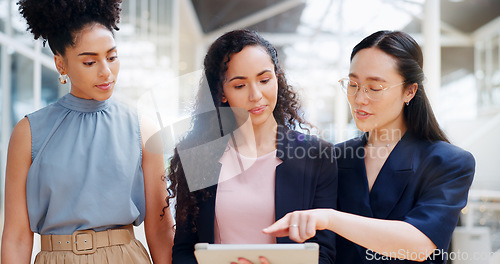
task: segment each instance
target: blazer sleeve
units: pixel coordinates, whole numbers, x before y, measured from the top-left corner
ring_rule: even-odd
[[[452,234],[457,224],[461,209],[467,204],[468,192],[472,182],[475,169],[475,162],[474,158],[470,153],[451,145],[445,145],[446,148],[436,149],[419,165],[417,173],[422,175],[424,180],[421,191],[414,207],[406,216],[404,221],[411,224],[425,234],[436,245],[437,249],[445,251],[448,249]]]
[[[315,194],[314,195],[313,208],[331,208],[336,209],[337,205],[338,172],[337,167],[337,163],[333,151],[334,151],[333,147],[328,153],[332,155],[320,157],[321,162]],[[322,231],[317,231],[316,236],[308,240],[308,242],[314,242],[318,243],[320,247],[319,262],[321,264],[331,264],[335,262],[335,233],[329,230],[320,230]]]
[[[196,264],[198,263],[195,257],[194,252],[194,247],[197,242],[198,244],[198,237],[196,232],[193,232],[193,226],[192,222],[190,218],[185,221],[177,221],[176,226],[176,230],[174,240],[174,244],[172,250],[172,264]]]

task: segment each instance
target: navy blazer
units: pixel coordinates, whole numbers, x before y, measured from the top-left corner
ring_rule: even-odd
[[[448,143],[442,141],[434,142],[418,139],[410,132],[406,133],[390,154],[380,171],[376,180],[369,192],[364,159],[364,149],[367,133],[363,136],[335,145],[338,152],[339,184],[338,209],[345,212],[373,218],[404,221],[412,225],[425,234],[436,245],[437,249],[424,263],[445,263],[442,254],[437,253],[447,252],[448,247],[461,210],[467,203],[468,191],[472,182],[475,168],[475,161],[472,155],[468,152]],[[402,260],[405,253],[402,249],[393,260],[357,245],[337,235],[337,263],[345,264],[350,263],[415,263],[408,260]]]
[[[337,168],[333,146],[312,136],[308,136],[280,126],[277,135],[277,157],[283,161],[276,169],[275,184],[275,215],[276,221],[292,211],[316,208],[336,208],[337,200]],[[197,264],[194,254],[194,244],[199,243],[214,243],[214,221],[217,184],[207,188],[210,197],[204,199],[198,195],[197,200],[199,208],[199,215],[195,221],[196,229],[194,233],[191,218],[186,221],[177,223],[173,249],[173,264]],[[320,246],[320,252],[319,263],[326,264],[334,263],[335,253],[335,234],[329,230],[318,231],[315,237],[311,238],[308,242],[317,242]],[[295,243],[287,237],[277,238],[277,243]],[[220,171],[220,167],[217,176]]]

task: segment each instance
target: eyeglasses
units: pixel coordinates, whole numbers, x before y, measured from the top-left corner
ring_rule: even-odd
[[[360,89],[361,88],[369,99],[373,101],[377,101],[382,99],[385,90],[404,84],[405,82],[386,87],[384,87],[381,83],[374,81],[370,81],[366,82],[361,86],[356,82],[347,78],[339,79],[339,83],[343,91],[349,96],[355,96]]]

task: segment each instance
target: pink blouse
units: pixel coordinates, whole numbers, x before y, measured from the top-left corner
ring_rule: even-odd
[[[254,158],[246,157],[240,154],[232,147],[228,148],[219,161],[222,165],[217,190],[215,208],[214,242],[217,244],[272,244],[276,243],[276,239],[272,236],[264,234],[260,231],[275,222],[275,176],[276,168],[282,161],[276,157],[276,150],[260,157]]]

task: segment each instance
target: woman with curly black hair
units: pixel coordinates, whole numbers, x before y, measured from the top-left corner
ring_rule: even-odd
[[[53,104],[28,115],[15,126],[10,141],[6,174],[5,224],[2,239],[1,263],[29,263],[32,251],[33,233],[41,234],[41,250],[34,263],[151,263],[147,252],[143,246],[134,236],[132,225],[140,225],[144,220],[147,240],[154,263],[170,263],[173,234],[173,221],[168,209],[161,214],[165,205],[164,164],[163,155],[154,153],[145,148],[145,141],[156,131],[152,123],[125,105],[111,98],[119,69],[118,53],[112,30],[117,30],[121,0],[88,0],[84,1],[64,0],[22,0],[17,3],[21,13],[28,22],[28,28],[36,39],[41,38],[47,41],[53,53],[56,67],[61,75],[59,79],[61,83],[71,80],[70,92]]]
[[[176,198],[176,231],[173,249],[173,263],[197,263],[194,254],[195,243],[251,244],[292,243],[288,238],[277,238],[263,234],[261,230],[290,211],[313,208],[335,208],[336,202],[337,171],[332,146],[323,141],[293,130],[298,126],[302,128],[308,124],[300,115],[299,102],[296,95],[279,66],[276,49],[256,32],[245,30],[236,30],[219,37],[209,48],[204,61],[205,86],[200,89],[195,108],[191,129],[176,147],[170,165],[168,176],[171,182],[168,199]],[[334,234],[329,231],[320,232],[310,240],[320,245],[320,263],[334,263]]]

